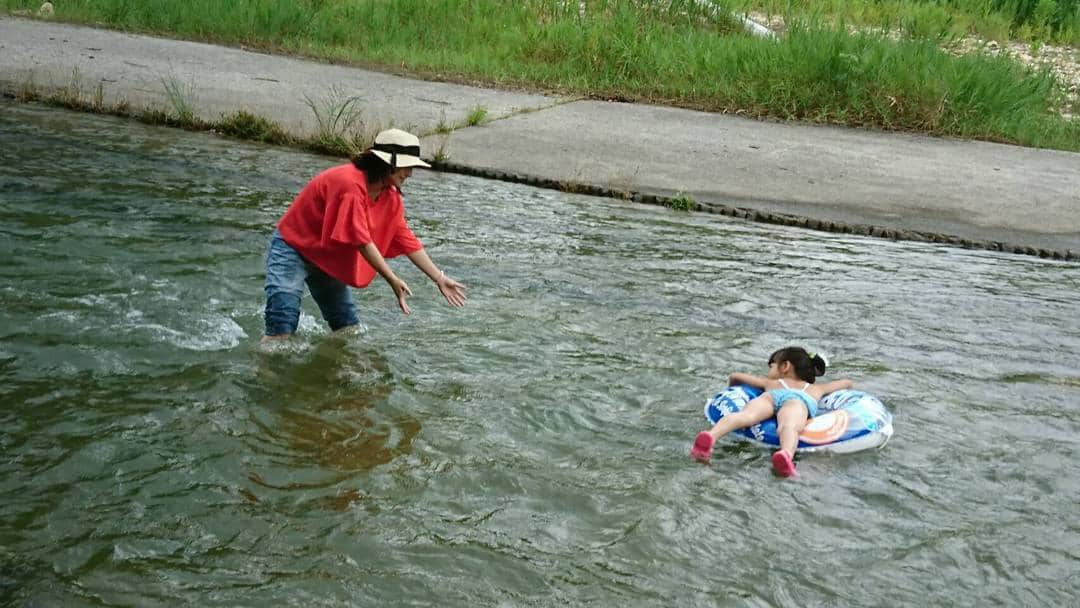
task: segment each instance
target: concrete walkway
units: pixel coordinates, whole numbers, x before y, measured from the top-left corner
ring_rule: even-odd
[[[737,117],[646,105],[562,99],[550,96],[414,80],[392,75],[202,44],[13,18],[0,18],[0,91],[13,96],[32,84],[43,94],[74,87],[92,99],[100,88],[103,103],[171,109],[165,84],[181,89],[199,117],[209,120],[243,109],[275,121],[301,136],[317,126],[312,106],[355,95],[362,98],[366,131],[394,125],[424,134],[424,155],[445,154],[444,168],[490,177],[658,202],[681,193],[691,196],[701,209],[759,220],[917,240],[931,240],[1059,258],[1080,259],[1080,154],[874,131],[754,121]],[[487,123],[437,135],[439,125],[462,124],[477,106],[487,110]]]

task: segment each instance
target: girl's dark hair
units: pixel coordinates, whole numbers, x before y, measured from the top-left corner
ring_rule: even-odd
[[[391,166],[368,149],[352,158],[352,162],[357,169],[364,173],[369,184],[385,180],[390,174],[392,170]]]
[[[802,381],[813,383],[817,377],[825,374],[827,367],[827,362],[824,357],[817,354],[812,354],[800,347],[788,347],[776,351],[769,357],[768,364],[790,362],[793,366],[796,374]]]

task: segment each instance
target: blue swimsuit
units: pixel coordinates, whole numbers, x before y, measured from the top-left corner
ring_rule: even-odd
[[[805,391],[810,385],[810,383],[805,383],[803,389],[791,389],[782,378],[778,381],[785,388],[769,390],[768,393],[773,399],[775,411],[779,411],[782,406],[786,402],[793,399],[797,399],[806,405],[808,412],[808,416],[812,418],[818,414],[818,405],[816,400]]]

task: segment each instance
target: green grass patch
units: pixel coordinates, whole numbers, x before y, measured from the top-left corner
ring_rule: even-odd
[[[681,211],[690,211],[696,209],[697,204],[693,197],[685,193],[678,193],[676,196],[671,198],[666,201],[667,206],[674,210]]]
[[[909,34],[933,37],[977,35],[985,39],[998,41],[1017,40],[1080,46],[1080,0],[884,0],[866,1],[830,0],[746,0],[725,3],[742,9],[801,18],[816,16],[863,27],[896,28]]]
[[[481,124],[486,120],[488,113],[487,109],[481,106],[473,107],[466,118],[465,123],[468,126],[475,126]]]
[[[196,119],[195,114],[195,83],[184,84],[170,76],[161,79],[167,97],[173,109],[172,117],[180,124],[194,123]]]
[[[305,102],[311,110],[316,120],[316,131],[309,139],[307,148],[315,152],[336,155],[350,155],[365,147],[373,138],[378,129],[373,130],[370,134],[366,132],[366,127],[363,117],[363,106],[359,96],[347,94],[339,88],[335,88],[318,100],[305,95]]]
[[[1007,58],[973,55],[957,58],[939,48],[941,41],[979,15],[982,23],[1001,18],[1010,31],[1036,23],[1057,37],[1073,30],[1079,0],[1041,0],[1043,8],[1028,9],[991,0],[859,2],[793,0],[782,2],[717,1],[724,9],[716,12],[697,0],[442,0],[186,0],[67,0],[56,7],[58,19],[104,24],[124,30],[156,33],[291,53],[413,75],[499,86],[514,86],[591,97],[639,101],[751,116],[921,132],[1080,151],[1080,121],[1061,118],[1067,102],[1063,90],[1050,73],[1032,71]],[[747,36],[730,11],[758,8],[777,10],[783,5],[788,17],[789,31],[776,41]],[[342,126],[349,116],[326,110],[320,138],[328,149],[349,145],[351,138]],[[875,33],[849,33],[846,20],[901,26],[910,35],[897,41]],[[0,8],[24,9],[36,4],[20,0],[0,0]],[[486,117],[474,111],[462,124],[480,124]],[[447,132],[462,125],[447,123]]]
[[[290,135],[278,124],[259,116],[251,114],[245,111],[240,111],[224,116],[214,124],[213,129],[220,134],[234,138],[261,142],[278,145],[293,145],[297,143],[294,137]]]

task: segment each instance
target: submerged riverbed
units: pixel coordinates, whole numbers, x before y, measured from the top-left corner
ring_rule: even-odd
[[[339,160],[99,117],[0,101],[0,569],[0,601],[17,605],[116,606],[356,605],[547,606],[1069,605],[1080,588],[1080,464],[1080,265],[1005,254],[803,231],[419,170],[405,189],[410,223],[439,265],[470,288],[467,308],[449,309],[433,286],[403,259],[392,262],[415,292],[406,318],[382,281],[356,293],[365,332],[329,336],[309,297],[298,338],[274,350],[261,349],[263,253],[273,224],[308,177]],[[710,467],[686,457],[694,434],[706,426],[701,407],[732,371],[763,372],[769,352],[790,343],[829,353],[833,373],[882,398],[895,416],[896,436],[883,450],[844,456],[807,456],[794,483],[771,475],[767,451],[732,439],[721,443]]]

